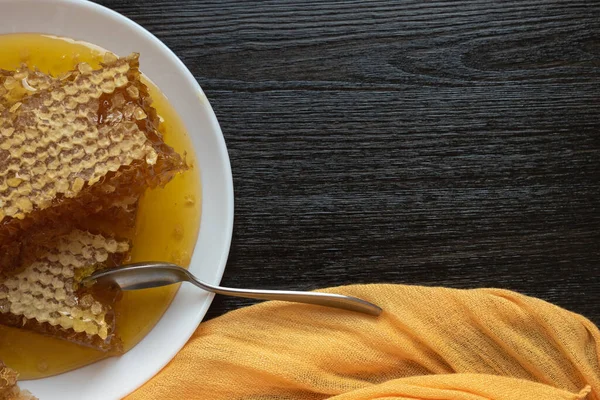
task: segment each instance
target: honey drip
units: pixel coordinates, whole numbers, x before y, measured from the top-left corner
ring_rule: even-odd
[[[190,169],[174,178],[165,188],[149,190],[145,193],[140,202],[135,228],[121,231],[119,235],[132,240],[132,261],[159,260],[177,263],[184,266],[189,264],[199,227],[201,194],[197,164],[191,151],[192,146],[182,122],[165,97],[150,81],[144,80],[153,99],[153,105],[163,120],[160,129],[164,136],[165,142],[181,154],[186,154],[186,161]],[[68,371],[91,363],[106,357],[104,353],[67,342],[18,329],[0,326],[0,359],[20,373],[21,379],[32,379],[45,377]],[[69,40],[37,34],[0,35],[0,69],[15,70],[25,63],[30,68],[56,76],[72,69],[80,62],[86,62],[96,69],[103,58],[103,53],[97,48]],[[125,350],[131,349],[153,328],[169,305],[177,290],[175,285],[142,291],[126,292],[116,308],[118,334],[122,338]],[[141,69],[144,69],[144,54],[141,58]]]

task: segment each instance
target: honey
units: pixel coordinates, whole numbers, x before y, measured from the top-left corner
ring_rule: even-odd
[[[165,142],[181,154],[186,154],[186,162],[191,168],[176,177],[162,189],[147,190],[140,201],[135,228],[121,231],[119,235],[132,240],[132,261],[161,260],[187,266],[197,237],[200,215],[201,193],[197,165],[191,150],[191,144],[181,121],[164,96],[151,82],[144,80],[153,99],[153,104],[163,121],[160,126]],[[17,329],[0,326],[0,358],[10,367],[18,371],[23,379],[40,378],[60,373],[86,365],[105,357],[104,353],[56,339]],[[70,40],[36,34],[0,35],[0,69],[15,70],[24,63],[30,68],[56,76],[74,68],[78,63],[86,62],[96,69],[103,58],[103,53],[100,49]],[[129,350],[149,332],[165,311],[177,290],[175,285],[161,288],[130,292],[126,292],[116,308],[118,334],[123,341],[125,350]],[[144,67],[144,54],[140,57],[142,72]]]

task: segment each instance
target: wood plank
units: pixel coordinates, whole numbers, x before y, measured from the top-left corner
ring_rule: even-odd
[[[541,297],[600,322],[600,95],[600,2],[530,0],[518,1],[368,1],[256,2],[141,1],[107,0],[101,2],[142,24],[174,50],[196,76],[212,104],[223,129],[230,152],[236,195],[236,225],[231,255],[223,283],[229,286],[306,289],[355,283],[382,282],[460,287],[502,287]],[[213,317],[251,301],[217,298],[208,315]]]

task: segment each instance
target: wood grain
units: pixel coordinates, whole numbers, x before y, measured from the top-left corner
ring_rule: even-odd
[[[356,283],[380,282],[451,286],[456,288],[501,287],[537,296],[600,321],[600,2],[534,0],[512,1],[319,1],[217,2],[104,0],[103,4],[144,25],[176,52],[195,75],[208,96],[222,126],[231,157],[236,197],[236,220],[231,256],[222,284],[234,286],[307,289]],[[217,297],[209,313],[209,318],[251,302]]]

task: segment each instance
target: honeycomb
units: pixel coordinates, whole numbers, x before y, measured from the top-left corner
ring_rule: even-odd
[[[13,370],[9,368],[4,364],[0,360],[0,399],[5,400],[36,400],[37,398],[33,396],[30,392],[24,390],[22,391],[18,388],[17,383],[18,374]]]
[[[177,173],[186,168],[185,160],[164,143],[158,130],[159,118],[152,107],[147,88],[141,81],[137,53],[121,59],[109,53],[99,70],[84,63],[79,64],[76,69],[56,78],[22,69],[13,73],[2,72],[3,84],[0,117],[0,247],[14,242],[28,230],[53,223],[61,225],[68,221],[81,220],[92,214],[116,208],[131,210],[145,189],[164,185]],[[0,263],[0,271],[7,266]]]
[[[115,334],[115,322],[111,302],[86,289],[79,288],[79,283],[83,277],[88,276],[98,269],[109,268],[122,262],[128,254],[129,243],[101,235],[75,229],[68,233],[40,242],[38,246],[32,249],[32,261],[18,272],[0,280],[0,323],[6,325],[27,329],[53,336],[106,351],[118,349],[119,341]]]

